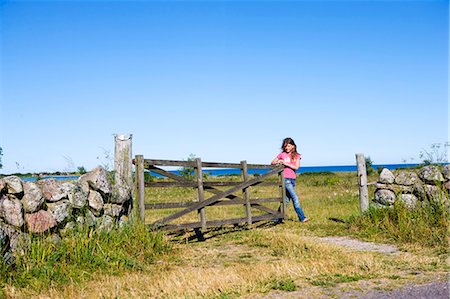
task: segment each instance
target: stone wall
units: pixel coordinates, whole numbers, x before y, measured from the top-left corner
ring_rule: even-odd
[[[385,168],[381,172],[378,181],[374,185],[376,189],[374,193],[374,200],[377,205],[389,206],[394,204],[395,200],[401,200],[409,207],[414,207],[419,203],[428,200],[434,200],[438,199],[446,201],[449,201],[450,179],[450,165],[440,166],[429,165],[418,169],[399,170],[391,171]]]
[[[130,196],[123,187],[112,185],[108,179],[106,170],[100,166],[81,176],[78,180],[71,182],[62,182],[55,179],[47,179],[34,182],[23,181],[14,175],[0,179],[0,254],[7,260],[11,259],[20,248],[21,241],[29,238],[29,234],[46,233],[53,238],[61,238],[78,224],[90,226],[100,229],[111,229],[127,221],[127,216],[130,205]]]

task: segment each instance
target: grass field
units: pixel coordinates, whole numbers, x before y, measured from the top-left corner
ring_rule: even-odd
[[[16,271],[17,276],[9,275],[9,280],[2,277],[3,296],[22,298],[206,298],[236,298],[241,297],[256,298],[271,291],[286,292],[302,291],[306,297],[328,294],[337,288],[359,289],[370,288],[391,288],[408,281],[443,275],[448,272],[448,210],[441,205],[433,205],[421,212],[421,221],[415,216],[419,211],[410,211],[399,205],[389,212],[371,211],[365,215],[360,216],[356,173],[315,173],[299,175],[297,189],[305,214],[312,219],[307,223],[300,223],[297,219],[291,203],[287,208],[288,220],[279,226],[269,222],[255,223],[251,229],[245,226],[210,229],[204,233],[205,241],[199,242],[192,232],[165,234],[149,232],[141,227],[136,232],[114,233],[110,235],[96,236],[82,231],[78,238],[73,238],[56,257],[49,254],[62,249],[49,250],[44,246],[35,248],[34,256],[29,258]],[[362,240],[392,244],[400,250],[394,254],[355,250],[321,240],[325,236],[348,236]],[[195,200],[195,190],[187,188],[146,189],[146,203]],[[245,216],[243,207],[219,206],[206,211],[207,219],[221,219],[225,217],[241,217]],[[277,196],[277,187],[250,187],[251,198]],[[146,211],[146,222],[151,222],[167,214],[159,210]],[[196,221],[198,215],[194,212],[184,217],[181,221]],[[86,242],[90,237],[97,246],[88,246]],[[32,270],[35,265],[46,271]],[[85,249],[90,247],[87,260]],[[235,176],[227,180],[239,180]],[[96,267],[88,266],[96,261]],[[63,254],[72,258],[61,258]],[[278,208],[274,202],[271,207]]]

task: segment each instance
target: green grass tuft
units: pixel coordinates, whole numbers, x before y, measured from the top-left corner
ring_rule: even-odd
[[[33,236],[23,255],[18,256],[14,267],[2,265],[0,270],[1,274],[1,283],[8,283],[20,287],[26,287],[36,290],[40,290],[65,284],[69,282],[79,283],[90,279],[96,274],[103,274],[116,275],[128,270],[140,271],[145,269],[161,254],[169,250],[168,244],[164,241],[161,233],[149,231],[145,226],[141,225],[132,226],[128,225],[117,230],[97,232],[91,228],[81,227],[74,230],[72,235],[66,237],[58,243],[53,242],[45,235],[37,235]]]

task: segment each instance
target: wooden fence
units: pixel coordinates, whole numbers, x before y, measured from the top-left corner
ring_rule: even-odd
[[[246,223],[250,225],[255,222],[265,220],[273,220],[285,217],[285,190],[283,170],[282,166],[255,164],[249,164],[245,161],[238,163],[224,163],[202,162],[200,158],[190,161],[157,160],[146,159],[141,155],[136,155],[133,161],[136,167],[136,199],[134,203],[135,217],[145,223],[145,209],[179,209],[177,211],[149,224],[166,230],[203,229],[230,224],[239,224]],[[163,187],[190,187],[196,189],[196,198],[191,200],[179,202],[145,203],[145,188],[160,188]],[[241,181],[204,181],[203,168],[240,168]],[[207,207],[227,205],[242,205],[245,217],[215,220],[208,218]],[[251,198],[251,193],[249,187],[258,185],[263,186],[271,185],[279,188],[279,196],[270,198]],[[174,166],[194,169],[194,176],[190,179],[162,169],[161,166]],[[151,182],[144,182],[144,173],[145,169],[171,179]],[[199,221],[173,224],[174,220],[193,212],[197,212]],[[250,178],[247,169],[267,169],[266,173]],[[280,202],[280,207],[279,211],[264,205],[271,202]],[[251,212],[253,208],[265,213],[261,215],[255,215]],[[268,181],[264,179],[273,176],[278,176],[277,181]],[[205,198],[205,191],[214,194],[208,198]],[[225,190],[220,190],[216,187],[230,187]],[[239,192],[239,195],[234,194]]]

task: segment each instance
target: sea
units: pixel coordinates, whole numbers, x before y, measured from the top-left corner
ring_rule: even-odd
[[[338,165],[336,166],[302,166],[297,170],[297,174],[307,173],[328,172],[356,172],[357,170],[356,165]],[[211,176],[227,176],[240,175],[240,169],[235,168],[217,169],[212,169],[204,168],[202,173]],[[382,168],[386,168],[392,170],[400,168],[412,168],[418,166],[422,164],[375,164],[371,166],[375,169]],[[45,179],[53,178],[57,180],[76,180],[79,176],[74,175],[62,176],[54,176],[51,175],[40,178]],[[249,174],[264,174],[270,170],[264,169],[248,169]],[[36,177],[26,177],[21,180],[28,181],[36,181]],[[181,173],[177,170],[170,170],[168,171],[178,175]],[[161,175],[154,173],[150,174],[156,177],[162,177]]]

